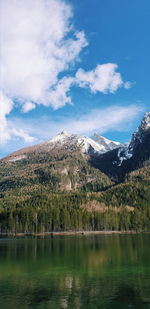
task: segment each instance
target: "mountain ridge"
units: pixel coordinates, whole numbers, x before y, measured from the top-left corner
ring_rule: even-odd
[[[27,147],[23,148],[8,155],[1,159],[7,160],[11,159],[9,160],[13,161],[13,154],[14,156],[14,161],[16,160],[20,160],[25,158],[25,154],[31,151],[37,150],[40,151],[48,151],[54,148],[55,147],[56,148],[65,146],[68,151],[70,151],[72,146],[76,146],[76,147],[81,149],[82,153],[88,154],[91,153],[104,153],[113,149],[120,147],[122,145],[118,142],[112,141],[105,138],[96,134],[94,135],[95,139],[85,136],[83,137],[76,134],[70,134],[65,131],[62,131],[47,141],[42,143]],[[17,155],[18,153],[18,157],[17,159]],[[94,140],[97,139],[98,141]]]
[[[30,186],[38,188],[41,185],[49,190],[54,192],[63,190],[70,191],[74,190],[99,191],[106,189],[115,184],[125,181],[129,174],[135,170],[144,167],[145,162],[149,162],[150,154],[150,111],[145,115],[140,125],[136,131],[132,136],[131,141],[128,145],[123,145],[117,142],[111,141],[99,135],[95,134],[93,138],[84,137],[74,134],[70,134],[64,131],[53,137],[46,142],[21,149],[7,156],[0,160],[0,183],[2,190],[20,187],[25,188]]]
[[[109,230],[119,230],[150,231],[150,140],[149,113],[148,113],[137,130],[133,135],[129,145],[121,146],[103,153],[93,151],[93,145],[94,141],[85,137],[81,139],[76,135],[72,135],[68,136],[68,133],[62,132],[61,136],[53,138],[51,140],[36,146],[23,149],[0,160],[0,232],[13,234],[22,233],[41,233],[54,231]],[[120,165],[120,159],[122,155],[127,155]],[[128,151],[132,149],[132,156],[129,157]],[[100,141],[105,141],[101,136]],[[69,140],[69,145],[65,143]],[[61,138],[62,143],[58,142]]]

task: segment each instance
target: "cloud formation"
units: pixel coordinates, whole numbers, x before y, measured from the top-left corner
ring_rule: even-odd
[[[71,37],[67,37],[71,30],[71,20],[72,14],[70,6],[59,0],[10,0],[1,0],[0,8],[1,16],[1,75],[0,82],[3,92],[12,98],[20,99],[25,102],[30,100],[39,104],[50,105],[54,106],[52,101],[51,103],[51,89],[57,85],[58,81],[58,75],[69,67],[70,63],[76,60],[83,47],[87,45],[84,32],[74,32]]]
[[[89,88],[92,92],[113,93],[120,87],[130,88],[130,84],[123,82],[121,74],[117,72],[117,65],[110,63],[99,65],[93,70],[88,72],[80,68],[74,76],[70,73],[72,65],[78,62],[80,53],[88,44],[84,32],[75,30],[72,21],[73,13],[70,5],[63,0],[0,0],[0,39],[1,51],[0,63],[1,71],[0,75],[1,95],[0,99],[1,111],[1,144],[14,136],[23,138],[27,142],[33,140],[32,136],[28,136],[27,133],[19,129],[10,128],[7,119],[15,105],[25,113],[29,112],[40,104],[57,109],[67,104],[72,104],[72,99],[70,93],[71,87],[76,86]]]
[[[57,124],[53,123],[53,126],[57,132],[62,130],[62,128],[70,133],[74,133],[83,135],[88,134],[86,135],[91,135],[96,132],[100,134],[104,134],[110,130],[117,130],[122,131],[126,130],[127,126],[131,125],[131,121],[137,117],[142,110],[143,112],[143,107],[139,106],[140,105],[120,106],[115,105],[107,108],[90,110],[92,111],[83,115],[79,117],[70,119],[60,119],[59,124]]]
[[[105,63],[107,64],[98,65],[94,70],[90,71],[87,72],[80,68],[77,72],[76,75],[76,81],[79,85],[81,87],[86,88],[90,88],[90,89],[93,93],[97,92],[108,93],[108,92],[112,93],[116,92],[117,89],[121,87],[129,88],[130,87],[130,83],[128,82],[124,83],[123,81],[120,73],[115,71],[118,69],[118,65],[113,63]]]
[[[70,81],[63,79],[59,82],[59,74],[69,68],[70,64],[78,60],[78,57],[81,51],[87,44],[84,32],[74,31],[71,21],[72,14],[71,7],[63,1],[59,0],[1,0],[0,5],[0,36],[1,54],[0,63],[1,71],[0,76],[1,94],[1,143],[9,139],[12,135],[9,131],[6,118],[14,106],[13,100],[18,101],[22,107],[22,112],[28,112],[38,104],[42,104],[46,106],[51,106],[56,109],[66,104],[71,102],[71,98],[67,97],[68,86]]]
[[[125,106],[119,106],[115,105],[110,107],[102,109],[98,109],[92,110],[89,114],[85,114],[85,115],[76,120],[69,121],[66,125],[64,123],[64,129],[66,130],[70,128],[70,126],[72,131],[76,132],[79,134],[86,134],[91,135],[96,132],[103,134],[111,130],[117,130],[122,131],[126,130],[127,126],[131,125],[131,120],[132,120],[137,117],[138,114],[142,111],[143,111],[143,107],[135,105]]]
[[[6,118],[7,115],[12,111],[13,107],[13,101],[2,93],[2,91],[0,91],[0,143],[2,143],[10,139],[10,134],[7,121]]]
[[[64,130],[68,131],[68,132],[73,134],[90,135],[90,136],[94,133],[104,134],[111,130],[125,131],[130,128],[133,124],[133,118],[134,120],[145,110],[142,106],[134,104],[136,105],[124,106],[120,106],[116,105],[105,108],[93,109],[81,116],[77,115],[70,118],[61,116],[61,117],[52,118],[47,116],[43,116],[43,117],[39,119],[31,120],[24,121],[23,128],[26,131],[28,127],[28,133],[33,136],[37,138],[38,142],[47,140],[52,136],[57,134]],[[18,118],[14,118],[13,120],[16,124],[17,131],[20,127],[22,120]],[[14,125],[10,121],[10,127]],[[40,126],[38,125],[40,121]]]
[[[23,104],[22,109],[22,110],[25,114],[26,113],[32,110],[36,107],[35,103],[28,101],[27,101]]]
[[[15,136],[15,137],[19,137],[24,139],[25,142],[31,143],[35,141],[37,139],[34,137],[30,136],[27,132],[27,130],[19,129],[14,128],[14,126],[12,127],[10,126],[8,120],[7,122],[6,116],[12,111],[13,107],[14,104],[12,100],[6,96],[1,92],[0,93],[0,144],[2,144],[6,142]]]

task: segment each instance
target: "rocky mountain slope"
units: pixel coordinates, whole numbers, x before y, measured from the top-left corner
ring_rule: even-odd
[[[73,191],[96,192],[105,190],[116,184],[132,180],[139,177],[145,179],[149,178],[150,160],[150,112],[145,114],[144,118],[136,132],[133,135],[129,145],[121,145],[120,143],[111,141],[101,136],[95,134],[93,138],[83,137],[73,134],[69,134],[64,131],[46,142],[33,146],[25,148],[15,152],[0,160],[0,182],[1,192],[5,193],[12,192],[18,192],[15,194],[24,194],[41,190],[49,192],[68,191]]]
[[[91,163],[94,167],[99,169],[113,179],[118,182],[124,181],[128,173],[143,167],[148,164],[150,157],[150,112],[145,114],[145,115],[140,125],[132,136],[130,143],[127,145],[123,145],[104,154],[99,155],[96,157],[91,156]]]
[[[150,231],[150,113],[147,113],[136,132],[133,135],[129,145],[121,145],[98,136],[94,135],[93,139],[76,135],[70,135],[66,132],[62,132],[45,143],[25,148],[15,152],[0,160],[0,233],[9,233],[13,234],[22,233],[32,234],[57,231],[125,230]]]
[[[73,134],[69,134],[65,131],[62,131],[62,132],[52,138],[46,142],[22,149],[11,154],[4,158],[4,161],[14,162],[28,158],[29,154],[34,153],[32,152],[42,153],[40,154],[56,150],[55,151],[57,152],[58,150],[65,151],[69,153],[72,153],[76,151],[80,151],[82,154],[86,154],[93,155],[105,153],[113,149],[115,149],[121,146],[122,145],[118,142],[111,141],[103,137],[96,134],[95,134],[93,139],[92,139],[88,137],[83,137]]]

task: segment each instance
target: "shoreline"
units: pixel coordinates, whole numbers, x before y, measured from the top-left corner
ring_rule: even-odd
[[[72,231],[54,232],[34,233],[0,233],[0,237],[35,237],[39,237],[52,236],[50,237],[57,236],[80,236],[97,235],[104,235],[121,234],[143,234],[141,233],[147,234],[145,233],[149,234],[150,232],[150,231],[137,231],[133,230],[121,231],[108,231],[110,230],[104,231],[105,230],[101,231]]]

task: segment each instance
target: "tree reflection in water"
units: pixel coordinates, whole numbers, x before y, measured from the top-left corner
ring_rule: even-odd
[[[150,285],[148,269],[149,269],[149,250],[150,235],[112,235],[69,237],[39,238],[13,239],[0,239],[0,308],[5,309],[15,308],[16,309],[58,309],[63,308],[74,309],[129,309],[133,308],[138,309],[145,309],[150,308],[150,300],[149,295]]]

